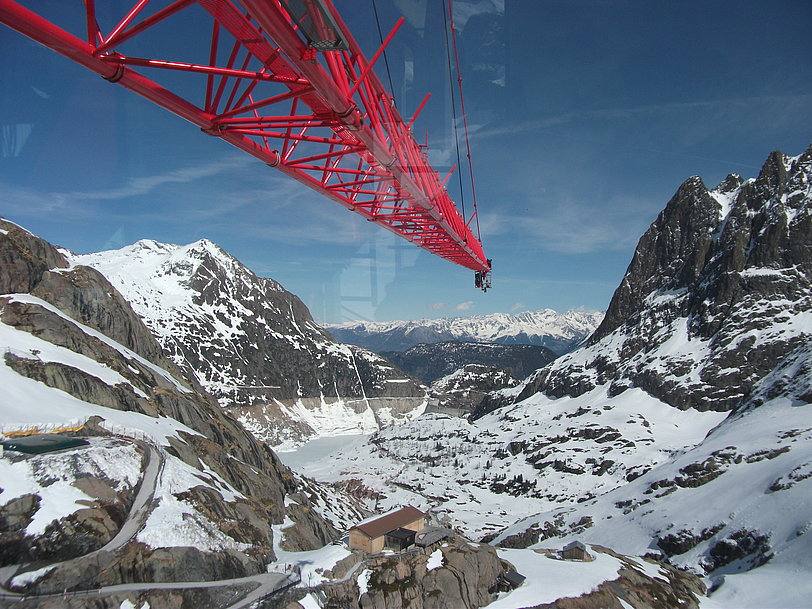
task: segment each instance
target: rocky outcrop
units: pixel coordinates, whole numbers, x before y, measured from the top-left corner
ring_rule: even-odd
[[[500,593],[509,592],[511,588],[504,575],[515,570],[511,564],[499,557],[493,548],[485,544],[473,544],[457,537],[453,542],[427,551],[417,550],[387,557],[376,557],[366,561],[351,580],[323,585],[319,589],[326,594],[326,607],[344,607],[356,609],[469,609],[486,606]],[[706,589],[700,578],[663,563],[619,554],[606,547],[592,545],[589,550],[599,557],[602,553],[616,559],[617,573],[578,596],[568,596],[539,604],[528,602],[532,597],[520,588],[516,591],[521,598],[516,606],[550,609],[595,609],[633,607],[644,609],[671,609],[675,607],[697,609]],[[560,574],[562,565],[556,552],[538,550],[533,571],[520,575],[527,576],[527,585],[552,576],[545,572],[545,563]],[[580,561],[567,561],[569,577],[577,578],[581,567]],[[590,566],[585,562],[583,568]]]
[[[797,158],[773,152],[756,179],[745,180],[734,174],[710,191],[697,176],[687,179],[641,239],[624,278],[615,293],[603,321],[590,339],[590,345],[558,360],[529,379],[522,391],[506,401],[519,401],[539,391],[553,397],[580,395],[600,385],[609,385],[612,396],[636,386],[676,408],[724,411],[732,410],[789,352],[809,340],[809,325],[803,321],[812,309],[812,147]],[[504,405],[504,396],[493,405]]]
[[[388,557],[379,557],[368,560],[355,578],[341,584],[328,584],[322,588],[332,606],[337,606],[360,609],[472,609],[485,606],[496,598],[500,579],[512,568],[498,557],[494,548],[484,544],[473,544],[460,538],[435,549],[442,554],[441,566],[428,565],[433,549],[417,550]]]
[[[0,294],[15,293],[29,293],[41,282],[44,274],[52,269],[63,269],[69,267],[68,263],[55,247],[18,226],[0,218],[0,227],[4,232],[4,238],[0,240],[0,267],[3,271],[0,275]]]
[[[624,565],[618,572],[618,578],[601,584],[591,591],[579,597],[570,597],[559,599],[554,602],[537,605],[532,609],[621,609],[627,607],[633,607],[643,609],[671,609],[678,607],[689,609],[699,609],[699,600],[706,593],[706,587],[698,577],[662,563],[651,562],[646,566],[658,568],[658,575],[654,577],[640,570],[641,559],[632,559],[600,546],[592,545],[591,549],[598,553],[608,554],[620,560]]]

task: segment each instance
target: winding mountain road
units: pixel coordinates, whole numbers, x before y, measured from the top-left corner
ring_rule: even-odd
[[[241,609],[275,592],[299,583],[299,579],[295,574],[281,573],[264,573],[246,577],[207,581],[161,582],[136,582],[105,586],[93,589],[47,594],[20,594],[7,589],[15,578],[30,572],[26,565],[10,565],[0,569],[0,600],[20,602],[38,598],[52,598],[79,597],[155,590],[205,588],[256,584],[255,588],[242,598],[224,609]],[[84,555],[47,566],[51,570],[68,567],[73,568],[81,567],[82,563],[93,559],[103,552],[115,552],[134,539],[145,524],[154,506],[154,500],[157,484],[165,463],[165,453],[149,443],[138,440],[126,438],[142,448],[146,457],[142,480],[134,498],[127,518],[116,535],[103,547]]]

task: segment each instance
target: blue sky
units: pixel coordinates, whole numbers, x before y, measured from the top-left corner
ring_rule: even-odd
[[[318,321],[403,319],[554,308],[605,309],[629,262],[637,241],[684,179],[699,174],[710,187],[732,172],[753,177],[772,149],[799,155],[812,141],[812,2],[697,1],[454,0],[484,248],[494,262],[494,288],[486,294],[475,289],[471,272],[417,249],[192,126],[0,26],[0,213],[52,242],[81,253],[119,247],[143,238],[182,244],[208,237],[260,274],[272,277],[303,298]],[[431,161],[442,176],[453,161],[453,134],[439,0],[376,0],[385,35],[400,15],[408,18],[388,52],[395,96],[402,115],[409,117],[428,91],[433,96],[414,128],[419,142],[428,134]],[[339,0],[335,4],[369,57],[379,42],[370,0]],[[74,20],[66,0],[23,3],[67,24]],[[174,39],[177,44],[193,45],[198,31],[192,18]],[[384,83],[388,79],[382,63],[376,70]],[[454,179],[449,190],[460,201]]]

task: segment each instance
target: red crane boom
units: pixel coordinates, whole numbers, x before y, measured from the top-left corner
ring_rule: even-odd
[[[426,101],[407,125],[372,68],[404,19],[400,20],[370,62],[366,59],[330,0],[177,0],[150,11],[149,0],[138,0],[113,24],[100,28],[94,0],[84,0],[85,41],[14,1],[0,0],[0,21],[24,35],[191,122],[207,134],[221,138],[338,203],[423,248],[484,277],[491,270],[479,240],[471,231],[471,222],[478,222],[476,210],[466,222],[411,133],[411,125]],[[212,30],[200,42],[196,62],[130,56],[126,51],[134,39],[141,38],[139,48],[167,48],[152,40],[177,40],[170,25],[188,29],[189,11],[205,11]],[[195,93],[155,81],[177,71],[199,75]]]

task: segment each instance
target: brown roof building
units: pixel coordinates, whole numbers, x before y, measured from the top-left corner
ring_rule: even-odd
[[[411,531],[421,531],[425,526],[426,514],[411,506],[406,506],[375,518],[364,521],[352,527],[349,531],[349,546],[351,550],[355,549],[370,553],[378,552],[384,548],[386,535],[397,529],[405,529]]]

